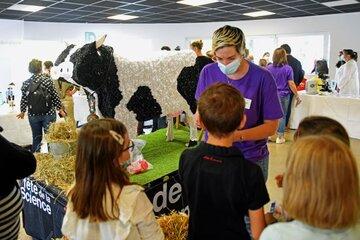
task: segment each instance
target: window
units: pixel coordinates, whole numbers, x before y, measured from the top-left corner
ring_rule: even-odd
[[[292,51],[292,55],[296,57],[302,64],[302,66],[306,74],[310,74],[314,66],[314,61],[322,59],[328,60],[329,59],[330,39],[329,34],[325,33],[318,34],[309,34],[275,35],[246,36],[246,46],[254,57],[254,63],[258,64],[259,61],[262,57],[265,52],[270,52],[270,62],[271,60],[273,51],[278,47],[285,43],[286,43],[291,47]],[[211,39],[202,39],[204,44],[203,53],[211,49]],[[187,41],[189,44],[196,39],[192,38],[188,38]],[[329,60],[327,65],[329,66]]]
[[[285,43],[286,43],[291,47],[292,51],[292,55],[296,57],[302,64],[305,73],[311,73],[314,66],[314,61],[317,60],[324,59],[329,60],[329,34],[304,34],[300,35],[299,34],[295,35],[279,35],[257,36],[247,36],[247,47],[252,55],[253,54],[255,63],[258,63],[259,59],[261,58],[265,52],[270,52],[270,61],[272,58],[272,54],[275,49]]]

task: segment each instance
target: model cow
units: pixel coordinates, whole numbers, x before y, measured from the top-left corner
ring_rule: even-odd
[[[193,64],[195,59],[192,53],[188,52],[168,52],[164,55],[147,60],[137,61],[132,61],[114,54],[112,47],[103,45],[106,36],[95,42],[90,43],[76,49],[75,45],[69,45],[59,56],[55,63],[54,76],[61,79],[82,87],[86,90],[89,99],[95,96],[98,102],[97,106],[102,116],[115,118],[121,120],[127,127],[131,137],[135,137],[137,121],[145,121],[160,117],[162,114],[168,116],[167,140],[172,141],[174,137],[172,132],[173,126],[172,115],[176,112],[185,111],[189,117],[190,133],[190,140],[196,141],[197,137],[197,131],[193,115],[186,101],[180,94],[177,89],[182,87],[177,84],[177,78],[182,69]]]

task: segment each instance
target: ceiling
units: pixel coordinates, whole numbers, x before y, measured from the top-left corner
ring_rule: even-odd
[[[329,0],[259,0],[255,1],[243,0],[222,0],[221,2],[195,7],[189,6],[176,3],[177,0],[56,0],[0,0],[0,19],[12,19],[29,21],[50,22],[102,23],[182,23],[205,22],[252,20],[255,18],[242,15],[245,13],[262,10],[270,11],[277,14],[264,17],[259,17],[255,19],[264,19],[285,18],[355,12],[360,12],[360,3],[349,5],[334,7],[327,7],[321,4],[323,2],[329,2]],[[10,6],[17,3],[47,6],[42,10],[35,13],[10,10],[6,9]],[[106,18],[118,14],[126,14],[139,16],[140,17],[129,21],[113,20]]]

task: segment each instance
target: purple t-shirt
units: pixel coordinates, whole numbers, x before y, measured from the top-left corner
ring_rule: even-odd
[[[267,68],[272,74],[275,80],[277,86],[277,90],[280,97],[285,97],[289,95],[290,95],[291,91],[289,87],[288,81],[293,80],[294,80],[293,71],[291,67],[289,65],[275,66],[271,63]]]
[[[230,84],[239,90],[245,98],[246,103],[245,112],[247,119],[244,129],[252,128],[260,125],[264,123],[264,120],[273,120],[282,118],[283,114],[276,88],[275,82],[270,72],[250,62],[249,63],[249,69],[245,76],[238,80],[231,80],[224,74],[220,70],[217,63],[210,64],[203,68],[200,75],[195,97],[198,100],[203,91],[209,86],[219,82]],[[233,145],[242,151],[246,159],[252,162],[255,162],[268,156],[267,139],[261,139],[263,140],[235,142]]]

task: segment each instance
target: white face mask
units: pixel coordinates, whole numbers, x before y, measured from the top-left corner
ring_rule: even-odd
[[[235,73],[239,67],[241,62],[242,61],[238,58],[236,59],[230,63],[226,65],[222,64],[223,63],[218,62],[218,66],[221,71],[226,75],[231,75]]]

